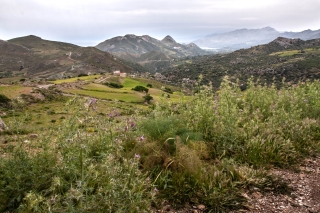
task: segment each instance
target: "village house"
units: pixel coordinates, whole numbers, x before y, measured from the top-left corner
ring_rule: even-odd
[[[120,77],[126,77],[127,74],[125,73],[120,73]]]
[[[113,75],[122,77],[126,77],[128,75],[125,73],[123,73],[118,70],[117,71],[113,71]]]
[[[117,71],[113,71],[113,75],[120,76],[120,72],[121,73],[118,69]]]

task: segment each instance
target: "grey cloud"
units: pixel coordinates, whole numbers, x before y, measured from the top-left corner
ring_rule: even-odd
[[[278,30],[299,31],[310,28],[314,30],[320,28],[320,18],[318,10],[320,6],[320,0],[307,0],[303,1],[291,0],[278,1],[274,0],[248,1],[229,0],[225,1],[217,0],[199,0],[195,1],[181,0],[165,0],[161,1],[151,0],[132,1],[128,0],[107,0],[77,1],[63,0],[54,2],[35,0],[2,0],[0,11],[0,39],[5,39],[32,34],[40,36],[46,39],[57,40],[83,45],[94,45],[106,39],[116,36],[131,33],[139,35],[146,34],[157,38],[161,38],[169,34],[186,42],[188,38],[193,38],[197,35],[205,35],[224,32],[241,28],[259,28],[270,26]],[[242,2],[248,2],[247,6]],[[240,1],[242,5],[237,5]]]

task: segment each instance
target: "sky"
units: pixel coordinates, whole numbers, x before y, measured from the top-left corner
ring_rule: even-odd
[[[314,30],[320,29],[320,0],[52,0],[0,0],[0,39],[5,40],[30,35],[35,35],[47,40],[61,41],[76,44],[80,46],[94,46],[103,41],[118,36],[123,36],[127,34],[144,35],[149,35],[154,38],[161,39],[168,35],[172,36],[177,42],[186,43],[199,39],[211,34],[227,32],[238,29],[257,29],[269,26],[281,32],[286,31],[298,32],[309,29]]]

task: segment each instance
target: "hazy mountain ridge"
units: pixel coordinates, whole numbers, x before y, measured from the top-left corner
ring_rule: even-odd
[[[138,36],[131,34],[126,34],[128,35],[115,37],[104,41],[100,43],[95,47],[103,51],[108,52],[115,54],[119,54],[128,53],[136,56],[152,51],[158,51],[173,57],[179,57],[194,56],[202,54],[206,54],[208,53],[195,45],[186,45],[177,43],[171,36],[167,36],[163,39],[161,41],[151,37],[147,35]]]
[[[208,52],[203,50],[193,43],[186,45],[178,43],[169,35],[162,40],[158,40],[147,35],[138,36],[131,34],[126,34],[128,35],[115,37],[107,40],[98,44],[96,48],[106,52],[109,52],[118,56],[123,59],[138,63],[143,66],[147,68],[151,71],[160,71],[170,66],[173,59],[177,58],[181,58],[189,56],[193,56],[209,54]]]
[[[120,62],[116,60],[112,54],[101,51],[93,47],[82,47],[72,44],[61,42],[45,40],[33,35],[29,36],[17,38],[6,41],[0,41],[0,77],[6,77],[24,74],[27,77],[61,78],[71,76],[76,76],[79,74],[98,73],[103,72],[110,72],[114,70],[120,70],[123,72],[132,72],[132,69]]]
[[[223,76],[229,75],[232,80],[239,79],[244,85],[249,77],[259,78],[262,83],[281,82],[284,77],[287,81],[296,82],[308,79],[320,79],[320,39],[310,40],[305,41],[301,39],[291,39],[279,37],[268,44],[255,46],[247,49],[243,49],[224,55],[217,55],[199,56],[192,59],[190,63],[186,63],[170,69],[162,73],[166,78],[174,83],[182,83],[195,82],[201,73],[203,77],[203,83],[207,84],[211,81],[214,87],[218,88]]]
[[[225,33],[219,34],[214,34],[206,36],[205,38],[194,41],[194,43],[203,48],[210,48],[225,49],[231,51],[237,50],[243,48],[249,48],[257,45],[266,44],[272,41],[278,37],[295,38],[299,38],[303,40],[307,40],[320,38],[320,30],[313,31],[311,30],[307,30],[300,32],[286,32],[282,33],[270,27],[266,27],[259,29],[241,29]]]

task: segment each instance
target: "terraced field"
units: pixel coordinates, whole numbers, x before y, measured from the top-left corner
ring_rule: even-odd
[[[86,76],[84,77],[67,79],[54,81],[52,83],[56,84],[69,83],[76,82],[80,80],[88,82],[83,85],[79,86],[76,88],[69,88],[62,90],[65,92],[70,94],[74,94],[93,97],[95,98],[109,100],[115,100],[132,103],[140,103],[144,102],[143,96],[147,94],[133,90],[131,89],[137,86],[142,86],[147,87],[148,81],[138,79],[124,78],[119,78],[109,77],[113,78],[113,82],[115,79],[124,87],[120,88],[114,88],[98,83],[93,82],[100,76]],[[154,101],[161,101],[164,97],[165,92],[161,90],[161,87],[166,85],[161,84],[157,84],[155,88],[150,88],[148,93],[152,96]],[[172,94],[168,94],[165,96],[170,97],[171,101],[175,102],[180,101],[183,95],[180,91],[176,91]]]

